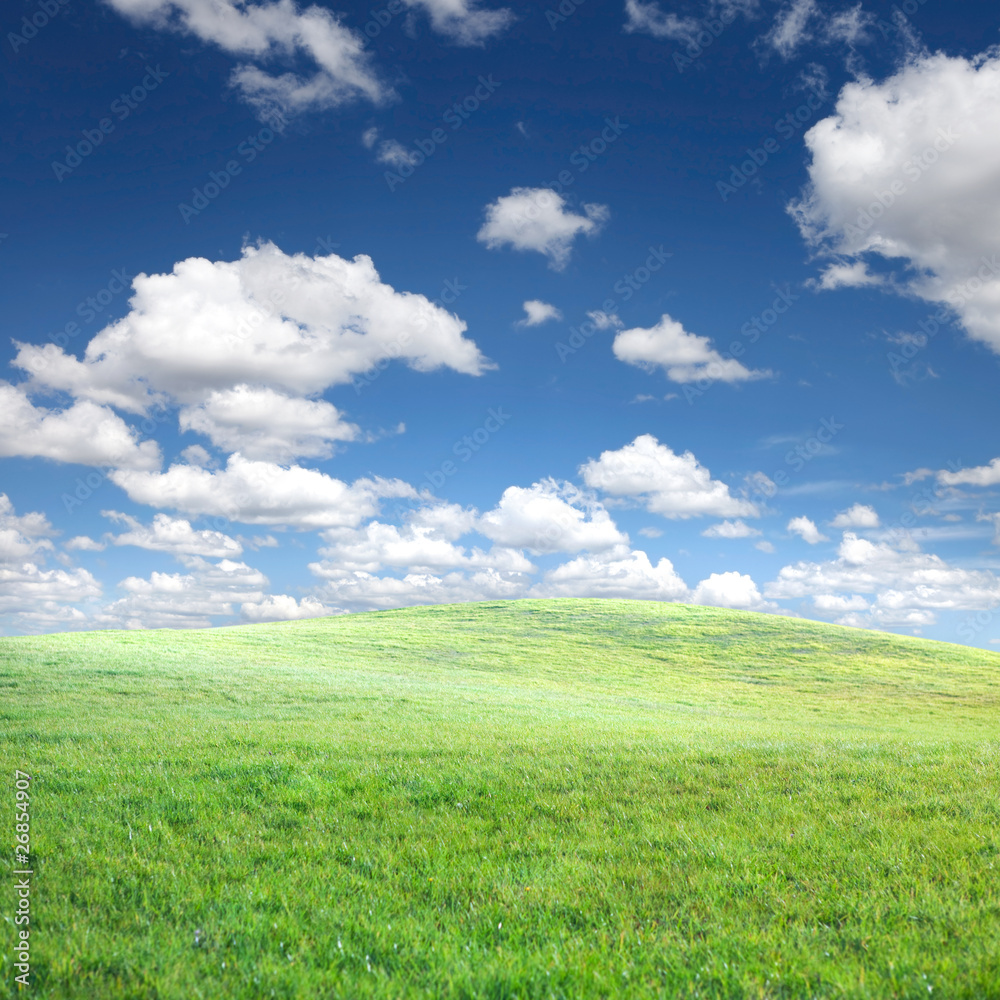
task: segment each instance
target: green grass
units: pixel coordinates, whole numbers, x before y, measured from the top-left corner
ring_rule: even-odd
[[[428,607],[292,623],[199,631],[101,632],[0,640],[0,743],[7,793],[5,828],[13,833],[13,769],[32,772],[32,992],[36,998],[487,998],[1000,998],[1000,655],[979,650],[786,618],[652,602],[559,600]],[[14,916],[13,852],[4,849],[0,913]],[[0,967],[4,991],[13,991],[13,926],[5,922]]]

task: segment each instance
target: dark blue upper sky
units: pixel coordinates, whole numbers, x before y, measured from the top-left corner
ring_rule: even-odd
[[[992,270],[1000,205],[998,16],[987,4],[864,4],[811,2],[475,4],[459,0],[301,6],[188,0],[18,0],[4,9],[2,266],[4,271],[4,601],[6,631],[206,624],[497,596],[631,596],[773,610],[987,646],[1000,639],[998,557],[1000,270]]]

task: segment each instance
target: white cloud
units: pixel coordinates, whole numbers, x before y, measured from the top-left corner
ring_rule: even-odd
[[[652,329],[636,328],[618,332],[613,343],[613,352],[618,359],[630,364],[646,367],[658,365],[663,367],[669,380],[679,383],[687,383],[706,378],[728,382],[746,381],[767,376],[769,372],[750,370],[734,359],[725,359],[712,347],[710,338],[696,335],[685,331],[681,323],[664,314]]]
[[[246,60],[235,67],[230,80],[243,97],[265,117],[276,111],[284,113],[331,108],[361,98],[380,104],[393,94],[379,79],[371,67],[365,36],[341,24],[338,16],[315,4],[301,9],[291,0],[264,3],[242,2],[238,0],[106,0],[117,11],[136,23],[182,32],[219,47],[222,51]],[[308,66],[306,72],[269,72],[261,67],[269,63],[291,64],[297,59]]]
[[[172,573],[153,572],[149,578],[128,577],[117,585],[128,595],[104,607],[95,617],[95,623],[103,627],[142,628],[188,628],[211,627],[213,619],[233,617],[233,604],[260,604],[265,598],[263,591],[268,582],[264,574],[243,563],[225,559],[213,564],[199,557],[190,557],[186,560],[189,573]]]
[[[419,153],[414,150],[409,150],[397,140],[393,139],[383,140],[379,145],[376,157],[377,162],[397,168],[408,165],[417,165],[421,162]]]
[[[483,44],[485,40],[500,33],[514,21],[514,14],[508,9],[482,9],[475,0],[404,0],[411,7],[422,7],[429,15],[433,29],[439,33],[448,37],[457,44],[469,46]]]
[[[526,314],[524,319],[518,321],[518,325],[527,327],[540,325],[550,320],[562,320],[562,313],[554,306],[539,300],[527,300],[522,304]]]
[[[602,505],[569,484],[547,480],[527,488],[512,486],[505,490],[497,507],[483,514],[477,522],[477,530],[501,546],[511,548],[525,548],[532,552],[577,552],[585,549],[594,552],[627,543],[627,537],[620,532]]]
[[[624,30],[629,33],[644,33],[656,38],[662,38],[689,43],[696,37],[702,25],[697,19],[663,11],[658,2],[645,2],[645,0],[626,0],[625,7],[627,18]]]
[[[270,595],[258,602],[246,602],[241,605],[240,614],[244,619],[254,622],[297,620],[327,616],[337,613],[337,609],[330,608],[314,598],[307,596],[298,601],[290,595]]]
[[[398,480],[359,480],[351,485],[320,472],[295,466],[287,468],[275,464],[245,459],[237,453],[231,456],[224,470],[212,471],[187,465],[172,465],[164,474],[117,470],[109,476],[134,502],[162,508],[171,508],[189,515],[214,515],[249,524],[285,524],[301,528],[319,528],[356,525],[377,513],[379,497],[416,497],[416,490]]]
[[[829,541],[829,538],[821,533],[814,522],[806,516],[799,516],[791,519],[788,523],[786,530],[799,536],[810,545],[814,545],[820,542]]]
[[[100,597],[101,589],[97,580],[85,569],[44,569],[44,561],[55,550],[50,539],[56,532],[42,512],[31,512],[18,516],[8,496],[0,493],[0,613],[8,616],[12,625],[19,630],[31,632],[84,627],[86,615],[72,605]]]
[[[881,276],[870,273],[866,261],[856,261],[852,263],[835,263],[828,265],[821,273],[818,280],[811,283],[820,290],[833,290],[841,288],[856,288],[880,286],[884,284],[884,280]]]
[[[583,204],[584,215],[578,215],[568,209],[563,198],[552,189],[515,187],[508,196],[503,196],[486,207],[486,220],[476,237],[490,249],[497,249],[508,244],[518,251],[537,251],[547,256],[553,269],[562,270],[568,262],[572,244],[578,235],[595,236],[610,216],[606,206],[595,204]]]
[[[190,258],[175,265],[172,274],[138,275],[134,280],[130,314],[100,331],[87,346],[82,362],[53,345],[23,345],[14,364],[34,374],[33,383],[136,412],[143,412],[154,399],[172,398],[189,407],[205,403],[212,394],[243,386],[266,387],[291,395],[313,395],[350,379],[389,359],[397,359],[424,373],[444,366],[475,376],[491,366],[473,342],[464,338],[465,323],[419,294],[398,292],[381,281],[370,258],[360,255],[349,261],[337,256],[286,255],[270,242],[244,249],[240,260],[229,262]],[[259,429],[252,425],[248,432],[252,439]]]
[[[1000,266],[996,254],[996,234],[1000,226],[1000,201],[995,196],[1000,177],[1000,52],[992,50],[970,59],[923,52],[914,56],[894,75],[878,84],[865,76],[843,87],[834,114],[818,122],[804,137],[811,154],[809,187],[789,208],[806,240],[822,253],[861,260],[870,255],[904,260],[911,271],[902,291],[945,305],[936,321],[942,324],[953,309],[971,336],[1000,353]]]
[[[429,604],[454,603],[482,600],[515,599],[525,595],[528,580],[518,574],[504,574],[494,569],[486,569],[467,574],[459,571],[440,575],[425,573],[409,573],[402,577],[378,576],[365,572],[349,572],[330,577],[320,592],[320,596],[340,607],[350,610],[365,610]],[[315,572],[321,569],[318,563],[309,566]]]
[[[697,585],[691,595],[691,602],[697,604],[747,610],[776,610],[777,606],[770,602],[764,600],[752,578],[746,574],[741,574],[735,571],[720,573],[714,573]]]
[[[644,551],[631,550],[623,543],[603,554],[581,556],[559,566],[545,574],[544,580],[532,589],[531,597],[591,597],[670,601],[679,601],[687,599],[688,587],[676,573],[670,560],[662,557],[654,567]]]
[[[774,545],[769,541],[763,540],[756,543],[754,547],[759,550],[768,554],[773,554],[776,550]]]
[[[832,527],[840,529],[851,528],[876,528],[880,526],[880,522],[877,512],[870,506],[855,503],[852,507],[837,514],[831,523]]]
[[[940,470],[937,474],[937,480],[943,485],[951,486],[964,485],[982,486],[982,487],[1000,484],[1000,456],[991,460],[989,465],[959,469],[954,471]],[[917,470],[921,472],[930,470]]]
[[[809,24],[819,12],[815,0],[793,0],[790,4],[780,12],[770,31],[763,39],[764,43],[774,49],[784,59],[790,58],[802,44],[813,38]]]
[[[626,23],[623,30],[628,33],[641,33],[690,45],[695,43],[700,32],[707,29],[707,22],[729,25],[739,14],[751,15],[758,6],[757,0],[711,0],[705,7],[705,21],[689,16],[679,16],[672,12],[664,12],[657,0],[625,0]]]
[[[41,457],[57,461],[96,466],[112,465],[126,468],[141,469],[159,468],[162,459],[158,445],[153,441],[138,441],[138,436],[110,408],[87,401],[79,401],[64,410],[48,409],[32,404],[24,387],[17,387],[0,381],[0,456]]]
[[[710,526],[701,533],[704,537],[732,539],[759,536],[761,531],[751,527],[741,520],[731,521],[727,520]]]
[[[858,3],[854,7],[846,9],[835,14],[827,22],[824,29],[824,34],[827,40],[843,42],[850,46],[870,40],[869,29],[877,22],[874,15],[864,10],[862,4]]]
[[[431,573],[459,569],[492,569],[509,573],[533,572],[534,567],[521,553],[510,547],[495,547],[487,553],[476,547],[470,551],[455,543],[455,539],[472,531],[476,525],[476,512],[453,504],[438,504],[411,512],[401,526],[374,521],[356,529],[331,529],[322,533],[329,546],[319,550],[325,561],[315,565],[313,572],[328,578],[336,578],[347,572],[377,573],[383,569],[405,569],[412,573]]]
[[[151,525],[145,526],[129,515],[115,511],[102,511],[102,515],[127,526],[130,530],[116,536],[109,536],[109,541],[116,546],[133,546],[149,550],[166,552],[176,555],[189,555],[213,558],[232,558],[242,554],[242,545],[235,539],[219,531],[194,529],[189,521],[160,513],[156,514]]]
[[[848,596],[829,594],[818,594],[813,597],[813,604],[818,611],[828,613],[843,613],[851,611],[868,611],[871,603],[861,595],[852,595]]]
[[[57,534],[42,512],[31,512],[22,516],[16,515],[14,506],[6,494],[0,494],[0,560],[7,562],[36,557],[45,552],[53,552],[53,546],[49,538]]]
[[[63,548],[68,551],[102,551],[107,547],[104,543],[96,541],[88,536],[75,536],[64,543]]]
[[[734,517],[759,516],[757,508],[747,500],[733,497],[725,483],[712,479],[708,469],[700,465],[691,451],[679,456],[651,435],[644,434],[617,451],[604,451],[598,460],[591,460],[579,468],[586,485],[617,497],[642,498],[648,511],[670,518],[685,518],[697,516]]]
[[[775,580],[765,586],[767,597],[782,599],[813,597],[817,609],[842,610],[838,596],[858,607],[863,596],[870,604],[865,616],[854,615],[841,623],[871,627],[932,624],[935,611],[991,608],[1000,603],[1000,581],[991,572],[967,570],[951,566],[936,555],[922,552],[911,540],[905,540],[895,547],[887,542],[874,543],[849,532],[843,536],[836,559],[821,563],[801,562],[782,568]]]
[[[278,462],[286,462],[296,457],[329,458],[333,451],[332,442],[356,440],[360,428],[343,420],[340,412],[329,402],[288,396],[272,389],[239,385],[231,389],[213,391],[202,404],[182,408],[179,414],[179,426],[182,431],[195,431],[206,435],[216,447],[228,452],[239,451],[247,458]]]

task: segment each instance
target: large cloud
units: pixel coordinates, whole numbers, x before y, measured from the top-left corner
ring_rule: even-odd
[[[671,381],[683,384],[707,378],[731,383],[764,377],[771,373],[748,369],[733,358],[724,358],[712,347],[710,338],[685,331],[681,323],[664,313],[659,322],[651,328],[636,328],[618,331],[613,343],[613,352],[620,361],[643,367],[661,366]]]
[[[284,113],[328,108],[361,98],[380,104],[392,95],[391,89],[381,82],[371,66],[365,36],[344,26],[336,15],[316,4],[301,8],[291,0],[278,0],[272,3],[241,2],[237,0],[105,0],[114,8],[134,22],[184,32],[245,60],[235,67],[230,81],[249,103],[265,114],[277,111]],[[308,66],[307,73],[267,71],[262,65],[288,63],[297,58]]]
[[[700,464],[691,452],[678,455],[651,435],[645,433],[618,451],[604,451],[600,457],[581,466],[580,472],[587,485],[616,497],[642,498],[648,511],[673,519],[700,516],[732,517],[759,516],[758,508],[747,500],[732,496],[727,485],[711,478],[709,470]]]
[[[186,560],[189,573],[171,573],[154,572],[147,578],[129,577],[119,583],[126,596],[109,604],[95,618],[96,624],[107,627],[142,628],[195,628],[212,626],[214,619],[233,617],[235,604],[258,604],[266,600],[263,590],[268,582],[263,573],[241,562],[225,559],[213,564],[199,557],[190,557]]]
[[[532,597],[592,597],[671,601],[682,601],[688,598],[689,592],[685,583],[677,574],[669,559],[662,557],[654,567],[645,551],[629,550],[627,544],[621,544],[602,554],[581,556],[567,562],[546,573],[543,581],[533,588]]]
[[[113,466],[136,469],[154,469],[160,467],[161,457],[158,445],[153,441],[139,441],[136,433],[108,407],[84,400],[64,409],[48,409],[34,405],[30,400],[26,389],[0,381],[0,457],[41,457],[63,462],[95,466]]]
[[[551,479],[527,488],[512,486],[505,490],[497,507],[481,516],[478,522],[478,530],[499,545],[511,548],[525,548],[534,553],[557,552],[599,551],[627,543],[627,537],[620,532],[602,505],[569,484],[559,484]]]
[[[894,546],[887,542],[874,543],[847,531],[843,537],[836,559],[820,563],[802,562],[782,568],[776,580],[765,586],[767,597],[790,599],[811,597],[818,612],[851,610],[851,615],[842,621],[847,624],[898,626],[933,624],[935,611],[991,608],[1000,603],[1000,581],[991,572],[967,570],[951,566],[936,555],[922,552],[911,540]]]
[[[297,457],[329,458],[333,451],[332,442],[355,440],[360,428],[343,420],[339,411],[327,401],[291,397],[269,388],[239,385],[234,388],[210,393],[202,404],[183,408],[178,416],[181,431],[195,431],[206,435],[215,446],[227,452],[241,451],[247,458],[285,462]]]
[[[955,311],[970,334],[1000,353],[1000,200],[995,196],[1000,182],[1000,53],[992,50],[972,59],[927,53],[912,58],[899,72],[879,84],[865,77],[842,88],[835,114],[817,123],[804,137],[812,156],[809,185],[801,199],[789,206],[804,236],[818,250],[850,259],[878,256],[903,262],[909,270],[900,281],[905,290]]]
[[[145,526],[129,515],[115,511],[101,511],[104,516],[127,526],[128,530],[117,536],[108,536],[108,540],[116,546],[131,546],[178,555],[188,555],[212,558],[233,558],[242,554],[243,548],[239,541],[219,531],[194,529],[189,521],[160,513],[155,515],[151,525]],[[73,548],[92,548],[87,545],[77,543]]]
[[[162,473],[114,470],[109,477],[135,502],[162,508],[169,508],[191,515],[213,515],[248,524],[285,524],[301,528],[354,527],[378,512],[378,499],[385,497],[416,497],[416,490],[398,480],[359,480],[351,485],[315,470],[298,467],[285,468],[276,464],[249,460],[237,453],[230,457],[225,469],[217,471],[179,464]]]
[[[240,260],[220,263],[194,257],[178,263],[170,274],[136,276],[130,314],[100,331],[89,343],[81,361],[54,345],[21,345],[15,364],[33,374],[27,388],[63,390],[92,405],[77,422],[92,428],[99,418],[123,440],[129,435],[124,425],[112,427],[112,414],[93,408],[113,406],[139,414],[153,405],[182,404],[181,427],[204,433],[221,447],[261,459],[286,460],[296,455],[326,457],[333,441],[351,439],[357,432],[330,403],[309,398],[395,358],[422,372],[444,367],[475,376],[491,366],[473,342],[464,338],[465,323],[420,295],[396,290],[382,282],[369,257],[286,255],[271,243],[245,249]],[[142,445],[151,456],[156,445]]]
[[[596,235],[610,215],[605,205],[585,204],[583,216],[570,210],[562,196],[550,189],[515,187],[508,196],[501,197],[486,207],[486,220],[477,234],[477,239],[493,250],[508,244],[519,251],[536,251],[547,256],[553,269],[562,270],[568,262],[573,241],[579,234]]]
[[[989,464],[982,466],[963,468],[952,471],[942,470],[937,473],[937,481],[946,486],[969,485],[985,487],[1000,484],[1000,456],[991,460]]]

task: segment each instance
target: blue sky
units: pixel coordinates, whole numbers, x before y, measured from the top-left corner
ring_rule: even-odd
[[[690,601],[808,617],[994,648],[1000,640],[1000,395],[996,391],[1000,345],[1000,66],[995,9],[968,2],[961,16],[935,0],[854,5],[821,0],[511,4],[448,0],[315,5],[196,0],[19,0],[4,11],[3,382],[0,612],[6,634],[83,628],[192,627],[428,603],[534,596],[599,596]]]

